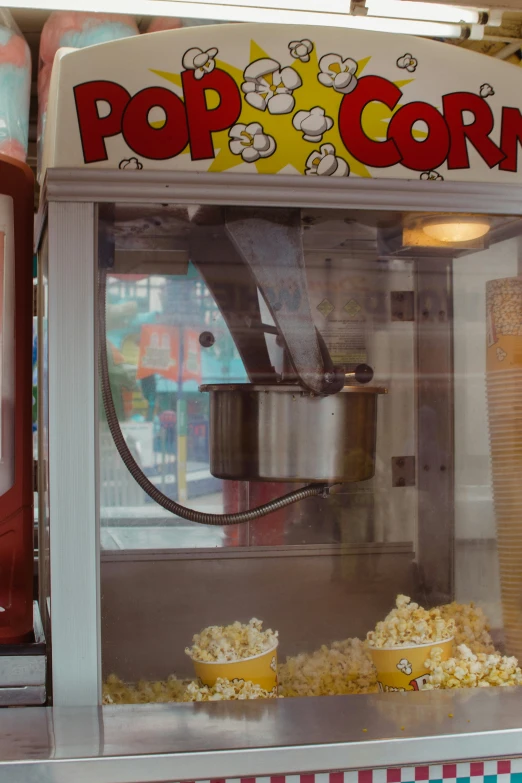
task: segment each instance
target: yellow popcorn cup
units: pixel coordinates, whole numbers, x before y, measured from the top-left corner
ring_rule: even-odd
[[[394,691],[420,690],[425,683],[429,674],[424,663],[434,648],[442,648],[442,660],[446,660],[451,657],[453,650],[453,638],[439,642],[397,647],[369,648],[374,665],[377,671],[377,679],[380,690],[385,692]]]
[[[236,680],[253,682],[269,692],[277,692],[278,681],[277,676],[277,643],[272,649],[257,655],[237,661],[215,662],[204,662],[192,659],[196,675],[203,685],[213,686],[219,677],[232,681]]]
[[[522,335],[499,335],[494,344],[487,347],[487,369],[488,373],[493,373],[499,371],[508,372],[513,370],[522,368]]]

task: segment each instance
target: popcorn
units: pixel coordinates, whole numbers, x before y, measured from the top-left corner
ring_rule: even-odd
[[[166,680],[153,682],[141,681],[134,685],[126,684],[113,673],[107,679],[103,686],[103,704],[128,704],[151,703],[165,703],[181,701],[185,690],[184,684],[173,675]]]
[[[215,685],[211,687],[203,685],[195,681],[184,683],[172,675],[165,681],[149,682],[141,681],[135,685],[127,685],[115,675],[110,675],[103,687],[103,704],[128,704],[151,703],[188,702],[274,698],[278,697],[275,691],[271,693],[263,689],[258,685],[249,681],[231,680],[218,678]]]
[[[482,609],[471,602],[467,604],[461,604],[454,602],[439,607],[442,618],[446,620],[454,619],[455,625],[454,639],[456,645],[465,644],[474,653],[494,653],[495,649],[491,638],[489,621]]]
[[[231,681],[224,678],[218,678],[214,686],[201,685],[196,682],[192,682],[187,685],[182,701],[187,702],[215,701],[224,700],[245,700],[273,698],[277,698],[277,693],[264,690],[261,686],[250,681],[238,680]]]
[[[522,326],[520,318],[522,307],[522,281],[518,278],[507,278],[487,282],[487,311],[493,322],[496,335],[522,335]]]
[[[502,687],[522,684],[522,672],[515,657],[508,657],[495,653],[491,654],[481,653],[475,654],[464,644],[460,644],[454,657],[442,662],[441,657],[442,652],[440,648],[434,648],[426,662],[426,666],[430,674],[423,687],[424,690],[461,688],[466,687]]]
[[[274,648],[278,641],[278,633],[271,630],[262,630],[263,622],[253,617],[247,625],[236,622],[227,626],[210,626],[194,636],[192,648],[185,648],[185,653],[194,660],[205,662],[227,662],[240,660],[264,653]]]
[[[522,673],[515,658],[504,657],[495,651],[487,618],[482,609],[472,604],[451,603],[426,611],[407,596],[399,595],[396,600],[396,608],[368,634],[368,642],[353,638],[323,646],[311,654],[303,653],[290,657],[278,667],[279,695],[287,697],[378,693],[377,676],[367,647],[400,646],[441,641],[453,637],[458,647],[453,658],[442,662],[440,648],[433,649],[425,665],[430,674],[423,689],[502,686],[522,684]],[[134,685],[125,684],[116,675],[110,675],[103,687],[103,704],[158,703],[276,698],[277,694],[248,681],[220,679],[211,687],[170,676],[167,680],[152,682],[141,681]],[[277,644],[278,633],[262,629],[262,622],[254,618],[248,624],[234,623],[228,626],[211,626],[194,636],[192,648],[185,651],[198,661],[235,661],[268,651]],[[399,662],[404,670],[409,664],[405,657]]]
[[[387,616],[384,621],[378,622],[374,631],[368,632],[367,639],[369,646],[374,648],[406,646],[436,642],[451,639],[455,632],[455,621],[451,618],[443,618],[440,608],[425,610],[407,596],[399,595],[396,599],[396,607]]]
[[[370,693],[378,691],[375,669],[364,644],[361,640],[355,638],[336,642],[329,647],[325,645],[311,654],[302,653],[294,657],[287,658],[286,663],[279,666],[278,672],[280,693],[286,697],[336,695]]]

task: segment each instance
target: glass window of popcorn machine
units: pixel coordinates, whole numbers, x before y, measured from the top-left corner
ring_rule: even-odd
[[[518,515],[521,405],[519,373],[522,353],[522,279],[519,275],[521,222],[514,217],[321,209],[101,204],[99,237],[101,374],[99,499],[101,531],[102,653],[105,703],[114,703],[359,694],[381,691],[517,685],[522,679],[515,656],[522,655]]]

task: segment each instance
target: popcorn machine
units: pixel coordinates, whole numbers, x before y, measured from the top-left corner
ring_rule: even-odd
[[[52,75],[47,113],[40,248],[40,327],[50,346],[42,384],[41,471],[48,471],[49,494],[40,492],[42,608],[52,649],[53,751],[74,768],[95,757],[104,780],[155,781],[293,775],[369,775],[377,763],[391,781],[494,775],[515,770],[521,728],[516,705],[522,679],[518,516],[520,324],[520,194],[518,148],[522,133],[517,71],[501,62],[429,41],[349,31],[256,25],[221,25],[163,32],[60,53]],[[87,736],[80,753],[69,737]]]

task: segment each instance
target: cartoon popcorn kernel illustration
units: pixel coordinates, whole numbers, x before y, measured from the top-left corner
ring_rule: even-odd
[[[502,348],[498,347],[497,346],[496,352],[497,360],[501,362],[505,360],[507,354]]]
[[[332,87],[335,91],[343,94],[347,94],[353,91],[357,85],[357,81],[356,74],[358,66],[357,62],[351,58],[343,60],[341,56],[337,54],[326,54],[319,61],[320,72],[317,77],[319,82],[326,87]]]
[[[272,155],[276,148],[276,143],[273,137],[265,133],[260,123],[250,123],[249,125],[241,124],[237,124],[230,129],[229,134],[230,139],[229,144],[230,151],[235,155],[240,155],[245,162],[250,163],[254,162],[261,158],[266,158]]]
[[[411,73],[415,71],[418,65],[417,59],[410,54],[412,53],[406,53],[406,54],[398,58],[396,62],[397,68],[404,69]]]
[[[443,181],[444,177],[438,172],[434,170],[429,170],[431,171],[426,171],[421,173],[420,178],[422,180]]]
[[[493,88],[490,84],[486,83],[485,83],[480,86],[479,94],[481,98],[486,98],[490,97],[496,94]]]
[[[142,170],[144,165],[135,157],[130,158],[121,160],[119,164],[119,169]]]
[[[302,110],[297,112],[292,119],[292,123],[295,129],[302,131],[304,140],[314,143],[321,143],[324,133],[332,128],[334,124],[333,119],[325,115],[325,110],[320,107],[315,107],[310,110]]]
[[[412,664],[405,658],[403,658],[397,663],[396,668],[406,675],[412,675]]]
[[[346,161],[335,154],[335,147],[331,144],[324,144],[317,150],[311,153],[306,162],[306,167],[305,174],[308,175],[345,177],[349,175],[350,171],[349,165]]]
[[[263,58],[249,64],[242,75],[245,80],[241,86],[247,103],[260,111],[268,110],[270,114],[280,115],[290,113],[294,108],[296,102],[292,92],[302,85],[301,76],[290,66],[282,68],[278,62],[269,58]]]
[[[197,47],[189,49],[183,56],[182,61],[183,67],[187,70],[193,70],[195,78],[199,80],[215,69],[215,58],[218,53],[218,49],[214,47],[204,51]]]
[[[276,658],[274,655],[271,660],[270,667],[275,673],[277,670]]]
[[[294,59],[298,59],[302,62],[310,62],[310,54],[313,49],[313,44],[309,39],[304,39],[300,41],[293,41],[288,44],[288,47],[291,55]]]

